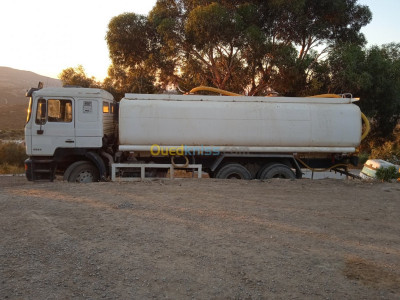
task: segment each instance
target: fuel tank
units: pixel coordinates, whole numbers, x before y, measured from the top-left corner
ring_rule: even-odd
[[[183,145],[193,147],[217,147],[222,152],[231,152],[242,151],[262,153],[267,152],[293,153],[314,152],[352,153],[360,143],[362,127],[361,114],[360,109],[348,98],[322,98],[221,96],[179,95],[158,95],[126,94],[120,103],[119,120],[119,139],[121,151],[148,151],[154,145],[169,147],[175,147]]]

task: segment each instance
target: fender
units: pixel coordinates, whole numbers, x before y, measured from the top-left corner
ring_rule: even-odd
[[[91,162],[93,162],[98,169],[99,170],[100,178],[102,181],[106,181],[107,177],[107,171],[104,162],[100,156],[100,155],[94,152],[86,152],[85,155]]]

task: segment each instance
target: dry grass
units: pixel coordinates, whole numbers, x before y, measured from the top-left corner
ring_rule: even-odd
[[[19,174],[24,173],[24,161],[27,157],[23,145],[11,142],[9,143],[0,142],[0,174]]]
[[[394,293],[398,293],[400,290],[400,275],[392,271],[388,268],[382,265],[382,266],[374,262],[363,259],[359,257],[354,256],[346,259],[344,273],[346,277],[352,280],[356,280],[367,286],[370,286],[377,289],[385,289],[390,290]]]
[[[25,172],[24,167],[19,166],[11,165],[7,163],[2,163],[4,164],[0,164],[0,174],[21,174]]]

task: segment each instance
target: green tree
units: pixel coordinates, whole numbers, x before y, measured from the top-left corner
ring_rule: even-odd
[[[126,69],[120,66],[116,65],[111,65],[108,70],[108,77],[104,81],[102,87],[111,93],[117,101],[123,98],[126,93],[151,93],[149,94],[160,92],[159,86],[155,83],[156,79],[154,76],[150,75],[141,69],[128,68]]]
[[[400,114],[400,44],[392,44],[384,45],[380,47],[376,46],[366,49],[360,46],[352,44],[344,44],[332,49],[328,59],[325,63],[326,68],[323,72],[330,75],[330,83],[320,84],[325,87],[329,92],[336,93],[343,93],[350,92],[354,95],[361,98],[359,104],[362,111],[372,120],[372,137],[377,138],[391,138],[392,132],[399,120]],[[314,78],[322,78],[321,74],[317,74]]]
[[[374,46],[367,50],[367,52],[364,71],[370,76],[370,84],[364,86],[360,92],[360,97],[364,100],[360,102],[361,108],[365,110],[373,119],[374,134],[378,137],[385,138],[391,138],[393,131],[400,118],[400,44],[391,44],[380,47]]]
[[[104,84],[106,88],[119,98],[126,92],[141,93],[153,93],[157,90],[156,75],[159,68],[155,66],[154,61],[157,54],[157,38],[153,29],[150,25],[146,17],[132,13],[124,13],[112,19],[109,24],[109,28],[106,38],[112,60],[112,64],[108,71],[108,76],[105,80]],[[161,57],[157,61],[162,62]]]
[[[319,1],[307,0],[276,0],[274,1],[261,1],[259,8],[262,14],[263,24],[262,30],[268,47],[252,58],[252,62],[257,65],[257,73],[253,76],[259,79],[259,87],[270,85],[277,90],[286,95],[306,95],[314,88],[312,77],[321,55],[326,54],[331,47],[344,41],[362,45],[365,41],[364,37],[360,32],[361,28],[371,21],[371,13],[366,6],[358,5],[356,0],[323,0]],[[278,63],[274,60],[279,57]],[[314,50],[322,48],[319,52]]]
[[[119,15],[111,20],[106,38],[113,64],[124,69],[142,70],[158,79],[160,84],[165,86],[172,83],[188,89],[196,85],[205,84],[242,93],[246,92],[251,95],[263,94],[267,88],[273,88],[286,94],[295,95],[303,93],[309,84],[310,71],[321,54],[311,50],[322,45],[331,46],[344,40],[361,43],[365,40],[359,30],[371,20],[371,14],[368,8],[357,4],[357,0],[322,0],[318,1],[306,0],[254,0],[250,1],[226,0],[217,1],[205,0],[158,0],[148,17],[131,14]]]
[[[73,68],[71,67],[63,70],[58,76],[61,81],[62,81],[64,87],[65,86],[74,86],[89,87],[96,88],[101,86],[101,83],[97,82],[94,77],[88,77],[82,65],[78,65],[77,67]]]

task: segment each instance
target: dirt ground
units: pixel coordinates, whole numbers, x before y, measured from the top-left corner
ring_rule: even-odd
[[[151,298],[192,299],[400,299],[400,183],[367,183],[354,180],[286,180],[250,181],[198,179],[165,180],[125,183],[70,184],[61,182],[47,183],[29,183],[22,177],[0,177],[0,299],[147,299]]]

